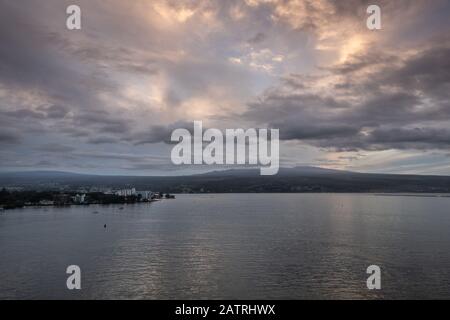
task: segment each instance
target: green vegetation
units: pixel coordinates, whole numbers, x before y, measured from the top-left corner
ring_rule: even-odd
[[[21,208],[25,206],[48,206],[53,205],[57,206],[76,205],[103,204],[121,204],[143,202],[145,202],[149,200],[144,200],[139,196],[132,195],[130,196],[121,196],[113,194],[107,194],[99,192],[89,193],[86,194],[84,201],[78,203],[76,200],[77,193],[73,192],[41,191],[9,191],[3,188],[0,192],[0,208],[7,209]]]

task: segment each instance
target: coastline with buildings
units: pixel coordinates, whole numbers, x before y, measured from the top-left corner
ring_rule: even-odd
[[[44,206],[61,206],[84,205],[91,205],[98,204],[102,205],[119,204],[148,203],[164,199],[174,199],[175,196],[167,193],[155,192],[146,190],[140,191],[133,188],[114,190],[80,192],[76,191],[71,192],[61,191],[28,191],[8,190],[4,188],[0,192],[0,209],[5,210],[27,207]]]

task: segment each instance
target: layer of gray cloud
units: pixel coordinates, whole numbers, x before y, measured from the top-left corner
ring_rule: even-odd
[[[65,29],[65,8],[71,1],[48,0],[44,2],[0,0],[0,159],[3,167],[84,168],[91,170],[106,167],[110,170],[171,170],[169,137],[174,128],[191,128],[193,120],[201,120],[218,127],[277,127],[284,141],[309,145],[319,149],[336,151],[383,150],[448,150],[450,113],[450,25],[440,17],[450,11],[445,1],[381,1],[385,28],[379,35],[365,31],[365,9],[370,2],[365,0],[332,1],[327,0],[269,1],[250,0],[244,1],[161,1],[81,0],[77,2],[83,8],[83,30],[72,32]],[[344,62],[335,60],[353,33],[368,38],[370,43],[362,50],[351,54]],[[191,17],[180,15],[180,10]]]
[[[327,70],[328,72],[311,80],[298,75],[292,75],[279,86],[271,89],[257,101],[250,104],[249,109],[244,115],[249,121],[259,121],[280,129],[281,138],[288,140],[298,139],[316,146],[340,150],[348,150],[421,149],[447,149],[450,143],[448,125],[450,118],[450,40],[437,43],[427,43],[410,57],[405,57],[399,52],[397,56],[389,55],[370,50],[363,55],[354,57],[354,60]],[[314,84],[330,78],[334,79],[329,91],[311,93]],[[369,72],[364,72],[364,68],[370,68]]]

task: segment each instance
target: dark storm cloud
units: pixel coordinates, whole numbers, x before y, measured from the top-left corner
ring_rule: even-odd
[[[446,39],[447,45],[443,47],[439,42],[431,44],[433,48],[429,49],[424,52],[417,55],[412,58],[401,68],[395,72],[385,74],[380,80],[384,83],[396,85],[410,91],[415,90],[421,91],[439,100],[446,102],[450,97],[450,33]],[[449,107],[448,103],[445,107]]]
[[[18,134],[14,132],[5,130],[0,128],[0,144],[15,144],[21,141],[21,136]]]
[[[39,107],[38,110],[46,113],[46,117],[56,119],[64,118],[70,112],[70,108],[60,105],[50,105],[52,106]]]
[[[101,136],[97,137],[93,137],[88,139],[87,142],[91,144],[107,144],[116,143],[120,142],[120,140],[116,138],[112,137],[104,136]]]
[[[374,130],[368,139],[372,145],[388,145],[394,148],[405,149],[403,148],[417,149],[440,148],[446,149],[450,147],[450,130],[446,128],[439,129],[435,128],[426,128],[400,129],[395,128],[391,129],[380,129]]]
[[[14,118],[19,119],[33,118],[36,119],[43,119],[45,118],[45,114],[40,112],[37,112],[33,110],[25,109],[19,109],[11,111],[1,112],[2,116]]]
[[[322,120],[326,117],[332,116],[331,109],[336,109],[345,108],[345,105],[337,101],[332,96],[325,96],[325,97],[310,93],[284,92],[284,87],[282,92],[276,91],[270,91],[258,101],[249,104],[249,109],[243,116],[251,121],[272,122],[281,119],[276,122],[281,125],[280,122],[291,121],[295,118],[297,122],[303,119],[310,121],[314,119],[318,121]]]
[[[130,124],[127,118],[120,118],[114,115],[111,115],[105,112],[93,110],[89,112],[81,112],[73,117],[72,123],[80,127],[88,126],[96,129],[96,133],[114,133],[120,135],[126,135],[130,130]]]
[[[0,38],[2,42],[0,49],[0,80],[13,87],[37,89],[55,99],[60,97],[75,103],[79,106],[79,101],[90,101],[92,89],[99,87],[104,87],[103,80],[88,78],[80,66],[68,64],[64,57],[52,43],[47,36],[50,32],[40,24],[28,10],[22,10],[20,4],[10,1],[3,1],[1,5],[0,18]]]
[[[122,46],[107,46],[97,43],[84,43],[82,47],[75,43],[73,43],[68,40],[61,39],[59,35],[53,35],[54,42],[64,42],[64,49],[70,54],[82,61],[90,63],[108,65],[108,67],[133,74],[141,74],[150,75],[158,73],[158,68],[155,60],[149,59],[140,60],[136,58],[137,52],[130,48],[126,48]]]
[[[370,97],[354,107],[339,115],[337,119],[353,125],[372,127],[389,124],[406,124],[420,120],[428,120],[435,119],[438,117],[431,110],[418,108],[423,104],[420,96],[406,92],[395,93],[385,92],[375,93],[370,91]]]
[[[92,134],[105,133],[128,134],[129,126],[125,117],[117,117],[108,110],[108,106],[98,98],[100,94],[112,96],[118,89],[118,85],[102,72],[100,63],[102,58],[112,60],[112,55],[116,53],[112,49],[103,57],[101,51],[96,51],[88,47],[78,46],[80,52],[72,52],[77,45],[70,40],[63,37],[64,25],[60,29],[61,33],[55,33],[45,25],[41,17],[32,10],[37,3],[31,2],[22,5],[12,1],[1,1],[0,20],[0,83],[6,88],[11,102],[7,104],[3,103],[1,115],[17,119],[6,125],[16,128],[21,128],[25,134],[28,130],[29,124],[24,121],[28,119],[43,120],[53,120],[56,126],[64,126],[63,132],[82,128],[85,133]],[[41,99],[43,105],[34,107],[26,104],[36,98]],[[133,64],[130,71],[136,72],[137,68],[144,70],[145,66]],[[116,60],[120,60],[120,55],[126,55],[127,51],[118,49]],[[64,13],[64,3],[59,3],[54,5]],[[127,60],[122,62],[122,68],[128,68],[131,62]],[[81,59],[72,59],[71,55],[79,55]],[[65,122],[57,122],[63,118]],[[90,64],[84,63],[90,59]],[[19,98],[23,101],[18,104]]]
[[[164,126],[165,125],[156,125],[152,126],[146,131],[140,132],[129,137],[128,140],[137,145],[157,143],[162,142],[166,143],[171,144],[171,136],[173,131],[177,129],[187,129],[192,135],[193,131],[193,123],[181,121]]]
[[[280,133],[280,139],[287,140],[299,139],[303,140],[318,139],[326,139],[330,137],[346,137],[353,136],[359,132],[359,129],[352,126],[347,125],[338,125],[332,124],[328,125],[324,124],[323,126],[317,125],[311,125],[305,124],[300,127],[296,124],[289,124],[286,122],[277,124],[275,122],[272,126],[276,128],[281,128]]]
[[[10,118],[16,120],[14,121],[19,121],[24,119],[28,119],[41,120],[50,118],[53,119],[58,119],[63,118],[69,113],[69,109],[65,107],[56,105],[52,105],[50,106],[41,106],[35,109],[20,108],[8,111],[0,111],[0,115],[5,118]]]
[[[259,44],[263,42],[267,37],[264,33],[260,32],[257,33],[257,34],[248,40],[248,43],[251,44]]]
[[[184,169],[179,166],[168,163],[165,161],[163,162],[151,164],[152,163],[144,163],[127,165],[123,168],[129,170],[137,170],[139,171],[144,170],[148,170],[169,171],[179,171]],[[187,166],[191,168],[194,166]]]
[[[374,55],[375,50],[354,57],[351,61],[329,68],[326,75],[310,78],[292,75],[284,80],[281,86],[269,90],[257,101],[249,104],[249,110],[243,115],[247,120],[263,122],[272,127],[280,129],[280,138],[287,140],[298,139],[316,146],[338,150],[349,150],[418,149],[443,149],[449,147],[449,132],[440,123],[450,121],[450,42],[426,44],[431,48],[426,48],[405,58],[400,55],[386,54]],[[329,91],[311,93],[315,85],[328,79],[334,79]]]
[[[46,152],[51,153],[66,153],[71,152],[75,150],[73,147],[64,145],[56,144],[45,144],[35,149],[37,150]]]
[[[366,68],[381,66],[385,67],[389,65],[393,65],[401,61],[401,57],[394,54],[389,54],[382,51],[374,49],[369,51],[362,54],[356,54],[353,56],[351,61],[346,61],[342,63],[322,69],[328,70],[332,72],[343,76],[347,75],[351,75],[355,72],[364,70]]]

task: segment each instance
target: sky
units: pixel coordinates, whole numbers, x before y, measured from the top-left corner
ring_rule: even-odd
[[[311,166],[365,172],[450,175],[450,2],[446,0],[416,0],[376,1],[354,0],[212,0],[208,1],[160,0],[20,0],[0,0],[0,171],[53,170],[103,174],[149,175],[180,175],[218,169],[210,166],[174,166],[170,159],[171,148],[170,135],[175,128],[190,128],[194,121],[202,121],[205,128],[276,128],[280,130],[280,162],[282,167]],[[367,7],[376,3],[381,9],[382,30],[370,30],[366,27]],[[68,30],[66,8],[74,3],[82,9],[81,30]]]

